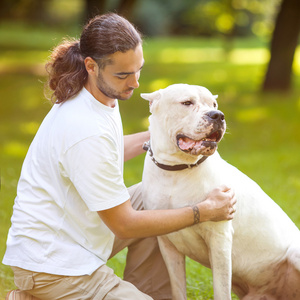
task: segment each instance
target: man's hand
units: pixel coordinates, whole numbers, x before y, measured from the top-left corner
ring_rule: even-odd
[[[200,213],[200,222],[211,221],[233,220],[234,215],[236,210],[235,205],[237,201],[234,191],[230,188],[224,185],[216,188],[208,195],[206,200],[198,204],[197,205],[199,209]]]

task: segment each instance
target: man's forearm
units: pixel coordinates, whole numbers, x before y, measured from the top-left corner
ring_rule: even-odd
[[[129,199],[128,201],[114,208],[104,211],[99,211],[98,213],[101,218],[117,237],[121,239],[138,238],[142,238],[167,234],[171,232],[179,230],[192,225],[195,224],[192,207],[187,207],[175,209],[163,210],[145,210],[137,211],[133,209]]]
[[[143,149],[143,144],[150,139],[150,135],[149,131],[143,131],[145,132],[141,132],[134,134],[124,136],[124,160],[126,161],[135,157],[145,152]]]
[[[222,186],[215,189],[207,196],[206,200],[194,205],[180,208],[163,210],[145,210],[137,211],[133,209],[129,200],[113,208],[98,212],[99,216],[115,235],[122,239],[137,238],[162,235],[185,228],[194,224],[207,221],[215,221],[232,220],[235,212],[236,197],[233,190],[225,186]]]

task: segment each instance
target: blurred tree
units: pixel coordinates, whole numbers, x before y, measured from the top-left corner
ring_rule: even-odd
[[[6,19],[7,20],[12,19],[16,19],[28,21],[44,21],[47,19],[46,6],[48,0],[0,0],[0,20]]]
[[[119,5],[117,9],[117,10],[120,14],[128,19],[131,19],[133,12],[134,9],[137,2],[137,0],[120,0]]]
[[[84,0],[85,2],[85,13],[84,18],[86,22],[89,18],[93,17],[98,14],[102,14],[108,11],[111,11],[116,12],[130,20],[132,16],[133,11],[136,4],[137,0],[115,0],[111,1],[107,0]]]
[[[84,21],[85,23],[91,18],[98,14],[101,14],[105,12],[106,4],[106,0],[84,0],[85,4]]]
[[[21,1],[17,0],[3,0],[1,1],[0,2],[0,19],[7,19],[11,18],[12,14],[13,8],[16,7],[17,3]]]
[[[202,0],[200,1],[190,1],[190,5],[188,7],[184,7],[174,24],[173,31],[178,34],[200,35],[204,36],[223,35],[227,37],[238,36],[248,36],[253,34],[264,37],[270,33],[273,27],[273,22],[269,22],[272,17],[278,0]]]
[[[271,52],[271,56],[270,60],[263,85],[263,91],[278,90],[286,91],[290,89],[291,85],[292,70],[293,60],[298,41],[300,29],[300,4],[299,0],[283,0],[280,10],[278,14],[270,48]]]

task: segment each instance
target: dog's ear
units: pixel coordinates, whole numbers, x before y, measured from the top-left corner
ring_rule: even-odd
[[[152,104],[156,101],[157,101],[161,98],[161,94],[159,90],[151,93],[141,93],[140,96],[144,99],[149,101],[150,110],[151,112]]]
[[[213,95],[213,96],[216,100],[218,97],[218,95]]]

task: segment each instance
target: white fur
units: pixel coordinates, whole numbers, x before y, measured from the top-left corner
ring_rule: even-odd
[[[184,257],[188,256],[203,265],[213,269],[214,300],[230,300],[231,287],[241,299],[250,300],[300,299],[300,234],[298,229],[277,204],[253,181],[237,169],[223,160],[218,153],[214,152],[200,166],[180,171],[165,171],[155,165],[148,154],[145,160],[143,179],[143,196],[146,209],[168,209],[182,207],[205,200],[208,193],[221,184],[226,184],[234,189],[238,200],[236,213],[233,221],[213,222],[205,222],[165,236],[159,237],[160,246],[170,275],[172,284],[173,300],[179,300],[186,299],[185,275],[185,268]],[[176,136],[183,133],[194,139],[200,140],[208,134],[212,125],[207,122],[206,113],[211,110],[216,110],[215,103],[216,99],[206,88],[181,84],[177,84],[151,94],[141,94],[143,98],[150,101],[150,109],[152,113],[150,117],[151,147],[155,158],[159,163],[170,165],[195,163],[203,154],[193,155],[184,152],[179,149],[176,140]],[[193,105],[187,106],[182,103],[192,99]]]

